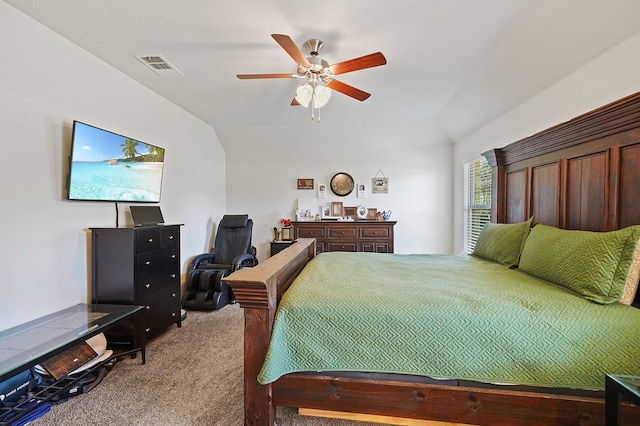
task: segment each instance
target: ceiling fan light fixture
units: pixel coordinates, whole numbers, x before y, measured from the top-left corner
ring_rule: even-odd
[[[278,74],[237,74],[238,79],[285,78],[298,78],[304,80],[303,84],[296,89],[296,93],[291,103],[292,106],[301,105],[308,109],[311,102],[311,116],[313,120],[316,111],[320,122],[320,108],[327,104],[334,90],[362,102],[369,98],[370,94],[340,81],[335,79],[335,76],[363,69],[384,65],[388,62],[381,52],[377,52],[331,65],[325,60],[318,56],[319,52],[323,46],[323,42],[318,39],[311,39],[304,42],[304,47],[310,56],[304,55],[288,35],[280,34],[271,34],[273,38],[297,64],[297,69],[295,74],[282,73]]]
[[[297,88],[296,93],[295,100],[303,107],[307,108],[309,103],[312,99],[314,92],[314,88],[308,83],[304,83],[306,84],[301,85]]]
[[[323,84],[317,84],[314,89],[313,99],[315,108],[320,108],[327,104],[331,96],[331,89]]]

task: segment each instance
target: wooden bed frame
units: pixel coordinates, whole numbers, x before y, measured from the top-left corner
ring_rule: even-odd
[[[244,359],[245,425],[274,425],[276,406],[294,407],[468,424],[569,425],[604,425],[604,398],[599,396],[574,396],[530,391],[408,382],[397,377],[390,379],[345,377],[338,374],[289,374],[269,385],[260,385],[256,379],[265,357],[277,306],[281,296],[308,261],[315,256],[315,239],[299,239],[296,243],[254,268],[245,268],[224,279],[232,288],[245,314]],[[535,221],[568,229],[608,231],[640,223],[640,92],[502,148],[483,153],[493,168],[493,191],[492,220],[499,223],[520,222],[535,214]],[[623,422],[638,424],[640,417],[640,408],[624,403],[622,409]]]

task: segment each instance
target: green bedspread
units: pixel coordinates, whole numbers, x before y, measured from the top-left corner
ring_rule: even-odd
[[[325,253],[319,255],[308,264],[283,297],[277,312],[268,354],[258,379],[260,383],[269,383],[290,372],[313,371],[355,371],[400,373],[473,380],[484,382],[603,390],[605,373],[640,375],[640,309],[619,304],[601,305],[588,301],[564,289],[495,263],[465,255],[416,255],[353,253]]]

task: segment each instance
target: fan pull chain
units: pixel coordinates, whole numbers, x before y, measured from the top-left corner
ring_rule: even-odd
[[[320,116],[320,108],[316,108],[315,105],[315,98],[316,97],[312,96],[311,101],[311,117],[312,121],[315,120],[315,113],[317,110],[318,119],[318,123],[321,121]]]

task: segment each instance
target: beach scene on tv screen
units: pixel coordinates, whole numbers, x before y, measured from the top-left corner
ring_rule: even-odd
[[[161,189],[164,149],[94,127],[76,122],[74,136],[69,189],[69,200],[93,200],[147,202],[159,202]]]

